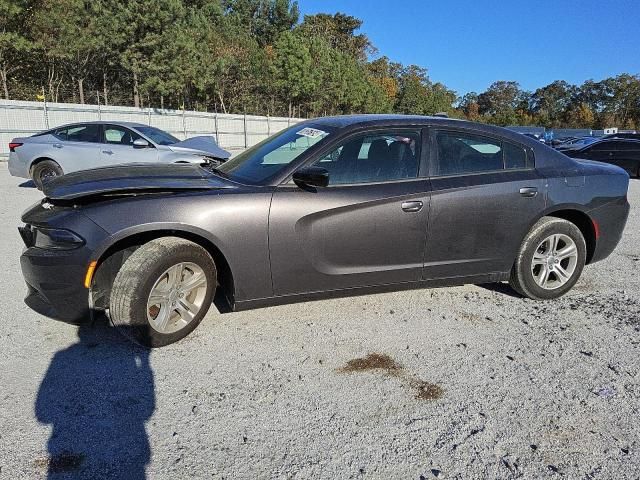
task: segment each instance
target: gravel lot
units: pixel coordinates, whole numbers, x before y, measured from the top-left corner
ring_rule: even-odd
[[[639,478],[640,461],[640,181],[631,181],[632,210],[623,240],[609,260],[587,267],[577,287],[561,300],[542,303],[517,298],[503,285],[422,290],[316,302],[221,315],[213,310],[194,334],[176,345],[149,352],[133,347],[105,324],[78,328],[41,317],[22,304],[25,289],[17,260],[23,246],[16,230],[21,212],[41,195],[8,175],[6,164],[0,164],[0,293],[0,478],[61,478],[258,478],[585,478]]]

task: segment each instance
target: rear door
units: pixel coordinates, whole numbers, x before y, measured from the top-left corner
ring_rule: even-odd
[[[139,163],[156,162],[158,158],[158,150],[151,144],[144,148],[134,147],[133,142],[138,139],[143,139],[140,135],[125,127],[118,125],[105,124],[103,143],[101,150],[101,161],[104,166],[109,165],[131,163]]]
[[[390,128],[356,134],[316,160],[315,165],[329,170],[330,184],[324,188],[300,188],[290,181],[279,186],[273,195],[269,225],[269,238],[274,294],[283,295],[416,281],[420,279],[429,211],[429,180],[419,175],[421,133],[419,128],[401,129]]]
[[[54,131],[54,136],[57,140],[52,143],[52,150],[51,155],[55,161],[59,163],[62,168],[64,173],[69,173],[75,171],[94,168],[99,164],[100,154],[101,124],[79,124],[59,128]]]
[[[461,129],[434,129],[431,138],[431,211],[423,277],[429,279],[479,275],[509,271],[521,242],[530,227],[545,206],[545,180],[535,171],[533,153],[528,147],[498,138]]]

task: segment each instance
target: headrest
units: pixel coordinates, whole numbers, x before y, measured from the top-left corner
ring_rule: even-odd
[[[371,144],[368,153],[368,160],[383,160],[389,157],[389,148],[385,139],[375,139]]]

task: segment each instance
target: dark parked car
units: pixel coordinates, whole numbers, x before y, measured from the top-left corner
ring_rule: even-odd
[[[440,285],[509,281],[520,294],[533,299],[556,299],[574,286],[586,264],[602,260],[612,252],[621,237],[630,206],[626,199],[629,177],[622,169],[600,163],[575,161],[531,138],[496,127],[443,118],[383,115],[334,117],[310,120],[280,132],[220,166],[179,165],[110,167],[65,175],[45,185],[46,198],[23,214],[20,231],[27,247],[20,260],[28,288],[27,304],[46,315],[72,322],[86,322],[90,311],[107,310],[112,322],[137,341],[150,346],[167,345],[187,335],[202,320],[216,294],[236,310],[331,296]]]
[[[553,146],[558,150],[561,151],[567,150],[580,149],[592,143],[599,141],[600,139],[596,137],[584,137],[580,138],[575,138],[559,144]]]
[[[640,140],[640,133],[628,132],[623,132],[619,133],[606,135],[601,138],[606,139],[614,139],[616,138],[621,139],[625,139]]]
[[[640,177],[640,140],[614,139],[606,139],[591,144],[583,148],[575,150],[564,150],[563,153],[573,158],[592,160],[603,162],[618,166],[627,171],[631,176]]]
[[[531,133],[523,133],[523,135],[541,142],[543,143],[547,143],[546,142],[543,136],[539,136],[535,134]]]

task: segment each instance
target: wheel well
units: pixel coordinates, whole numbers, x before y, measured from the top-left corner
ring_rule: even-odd
[[[48,157],[40,157],[31,162],[29,169],[30,175],[33,169],[36,165],[45,161],[50,161],[54,162],[59,165],[56,161]]]
[[[231,302],[234,296],[234,285],[232,272],[226,259],[219,249],[211,242],[203,237],[189,232],[174,230],[158,230],[132,235],[118,241],[104,252],[98,260],[98,264],[94,274],[91,289],[94,308],[108,308],[111,289],[114,279],[121,267],[130,255],[138,248],[148,242],[155,239],[169,236],[182,238],[193,242],[205,248],[212,257],[217,268],[217,283],[225,297]]]
[[[560,210],[546,214],[548,216],[565,219],[576,225],[580,230],[585,240],[587,252],[586,264],[590,263],[596,246],[596,235],[594,226],[592,220],[587,214],[577,210]]]

